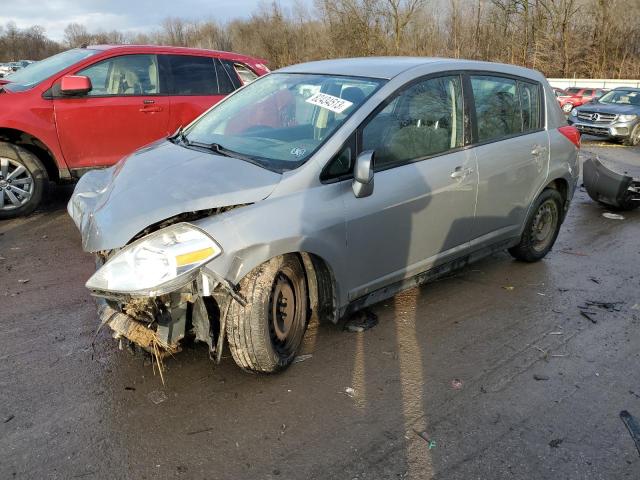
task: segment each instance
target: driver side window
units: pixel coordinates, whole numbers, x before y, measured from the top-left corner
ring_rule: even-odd
[[[362,131],[362,150],[374,150],[376,155],[376,169],[399,165],[432,156],[463,145],[463,100],[461,79],[458,75],[432,78],[418,82],[401,91],[395,99],[369,121]]]
[[[93,87],[88,96],[121,96],[159,94],[159,79],[157,59],[156,55],[125,55],[108,59],[90,66],[78,72],[77,75],[82,75],[90,78]]]

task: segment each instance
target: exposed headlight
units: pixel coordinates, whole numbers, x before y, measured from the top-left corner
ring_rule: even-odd
[[[110,259],[87,281],[86,286],[89,290],[117,293],[124,293],[137,296],[155,296],[170,292],[190,282],[200,266],[218,256],[222,251],[219,245],[203,231],[187,223],[180,223],[162,229],[138,240],[120,251]]]
[[[576,115],[577,117],[577,108],[576,110],[575,108],[571,110],[570,115],[575,117]]]
[[[629,115],[619,115],[618,120],[624,122],[632,121],[636,119],[638,115],[632,114]]]

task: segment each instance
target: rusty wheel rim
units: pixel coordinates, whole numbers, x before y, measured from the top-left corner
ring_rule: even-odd
[[[558,208],[555,201],[549,199],[542,203],[538,209],[534,218],[531,235],[532,241],[532,248],[538,252],[544,251],[551,243],[556,229],[559,216]]]

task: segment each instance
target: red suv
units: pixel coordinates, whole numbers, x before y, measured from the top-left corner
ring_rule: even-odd
[[[590,88],[571,87],[566,89],[565,88],[566,95],[559,95],[558,98],[559,103],[562,109],[565,113],[570,113],[575,107],[580,106],[602,96],[606,91],[602,89]]]
[[[89,169],[112,165],[125,155],[142,146],[172,133],[180,126],[190,122],[229,93],[255,78],[269,71],[262,60],[232,53],[176,47],[146,46],[90,46],[66,51],[34,64],[0,81],[0,219],[14,217],[32,212],[43,198],[49,181],[63,182],[76,179]]]

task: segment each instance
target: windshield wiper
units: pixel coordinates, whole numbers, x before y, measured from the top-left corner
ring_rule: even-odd
[[[262,163],[258,161],[254,158],[229,149],[217,143],[207,143],[195,141],[190,141],[185,138],[185,145],[210,150],[214,152],[223,156],[240,159],[259,166],[264,167]]]

